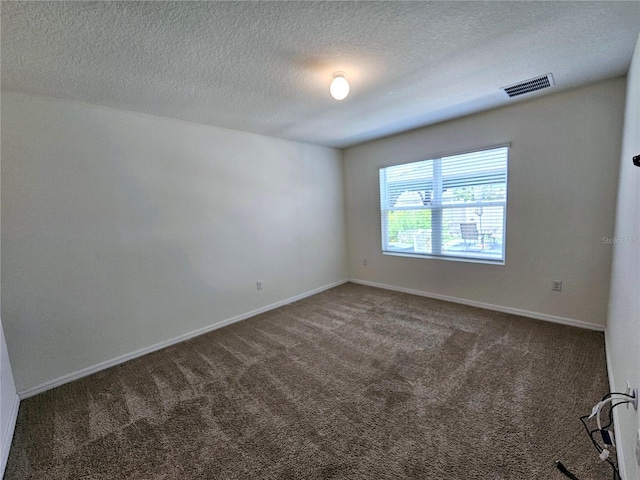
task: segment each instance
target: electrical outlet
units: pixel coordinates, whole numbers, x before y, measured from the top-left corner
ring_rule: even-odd
[[[639,395],[638,388],[636,387],[632,389],[631,385],[629,381],[627,381],[626,384],[626,389],[625,391],[626,395],[631,395],[632,397],[631,402],[626,404],[626,408],[628,409],[630,404],[635,410],[638,410],[639,402]]]
[[[262,281],[257,281],[256,284],[257,290],[262,290],[263,286],[263,285]]]
[[[562,281],[560,280],[552,280],[552,291],[561,291],[562,289]]]

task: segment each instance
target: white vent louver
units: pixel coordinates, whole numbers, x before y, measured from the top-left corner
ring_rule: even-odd
[[[512,97],[528,93],[549,87],[555,84],[551,73],[550,73],[543,76],[534,78],[508,86],[501,88],[506,92],[509,97]]]

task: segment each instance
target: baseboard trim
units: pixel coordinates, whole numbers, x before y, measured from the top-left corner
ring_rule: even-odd
[[[5,431],[2,434],[2,449],[0,453],[0,478],[3,478],[9,455],[11,445],[16,424],[18,414],[20,399],[18,395],[15,395],[12,403],[8,421]]]
[[[626,480],[626,473],[623,448],[620,447],[623,445],[620,433],[619,414],[618,410],[614,408],[613,415],[613,419],[615,443],[618,448],[616,448],[616,454],[618,465],[618,469],[621,476],[622,480]],[[606,364],[610,391],[613,392],[620,391],[616,389],[613,373],[613,370],[611,360],[608,336],[605,329],[605,350]]]
[[[344,279],[285,299],[252,311],[241,314],[216,323],[155,344],[114,358],[57,378],[27,389],[18,391],[19,398],[23,400],[30,397],[67,383],[71,382],[114,366],[147,354],[223,327],[300,300],[348,282],[348,279]]]
[[[350,282],[384,289],[452,302],[499,312],[512,314],[545,321],[587,329],[599,331],[605,331],[605,326],[570,318],[557,316],[508,307],[481,302],[450,296],[427,292],[401,287],[363,280],[351,278]]]

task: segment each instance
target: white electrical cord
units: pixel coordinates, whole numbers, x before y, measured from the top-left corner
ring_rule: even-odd
[[[580,419],[592,442],[598,453],[601,460],[607,462],[613,470],[614,476],[614,480],[622,480],[615,461],[610,458],[610,446],[616,447],[613,438],[613,432],[609,430],[610,426],[613,421],[613,410],[617,407],[623,404],[632,405],[637,411],[638,405],[638,389],[636,388],[629,394],[630,387],[627,383],[627,393],[614,392],[610,392],[605,395],[602,400],[595,405],[589,415],[581,416]],[[609,411],[610,420],[603,430],[600,416],[601,410],[607,403],[611,404]],[[591,430],[587,424],[587,419],[592,419],[597,416],[597,429]],[[570,478],[572,474],[567,474],[563,465],[557,462],[558,469]],[[602,438],[602,446],[594,436],[596,432],[600,434]]]
[[[612,402],[617,399],[613,396],[605,400],[600,402],[593,407],[592,413],[590,417],[591,418],[593,417],[595,412],[597,422],[598,430],[602,432],[602,427],[600,417],[600,413],[603,406],[610,402]],[[600,460],[603,461],[607,460],[609,458],[610,454],[609,450],[605,446],[602,450],[599,455]]]
[[[613,394],[612,396],[603,401],[599,402],[593,407],[592,412],[589,418],[593,418],[595,415],[597,422],[598,430],[602,429],[600,417],[600,413],[603,406],[610,402],[617,400],[621,400],[623,404],[624,403],[632,403],[632,401],[627,397],[617,394]],[[620,395],[616,396],[613,395]]]

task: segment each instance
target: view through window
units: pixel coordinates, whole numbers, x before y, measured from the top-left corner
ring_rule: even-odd
[[[383,253],[433,257],[446,257],[504,264],[506,215],[508,146],[502,146],[489,149],[381,168],[380,177],[382,247]]]

